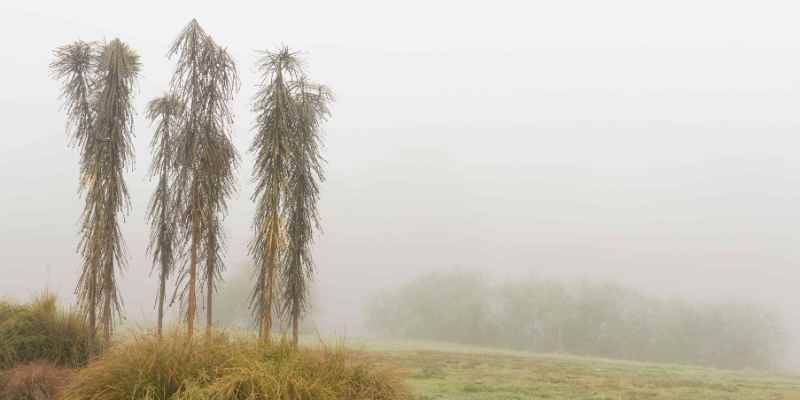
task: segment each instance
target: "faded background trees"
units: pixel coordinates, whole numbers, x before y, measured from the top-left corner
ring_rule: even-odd
[[[485,274],[456,270],[426,275],[405,283],[393,290],[374,294],[366,310],[368,325],[373,333],[387,336],[446,341],[548,353],[580,354],[614,358],[704,365],[725,368],[775,368],[782,364],[789,338],[782,318],[773,310],[760,304],[733,300],[692,302],[684,299],[650,296],[626,287],[597,281],[563,281],[539,279],[490,280]]]

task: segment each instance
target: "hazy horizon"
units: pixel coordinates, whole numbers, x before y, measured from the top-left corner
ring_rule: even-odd
[[[77,152],[68,145],[58,83],[50,78],[48,68],[54,48],[72,41],[123,39],[140,54],[143,70],[136,95],[135,170],[127,175],[133,207],[123,228],[130,262],[121,282],[127,317],[135,320],[151,315],[157,283],[145,250],[149,232],[143,215],[155,184],[147,179],[152,128],[143,117],[145,103],[166,91],[175,63],[165,58],[170,42],[193,17],[236,59],[243,84],[234,104],[233,141],[242,157],[238,185],[225,224],[229,270],[248,264],[246,249],[252,233],[250,130],[254,117],[248,107],[255,91],[257,51],[285,45],[302,52],[312,78],[331,87],[336,95],[332,118],[324,127],[327,180],[322,187],[320,208],[323,228],[315,244],[320,325],[342,332],[354,323],[369,292],[401,283],[427,271],[460,267],[484,269],[496,277],[531,275],[609,280],[655,294],[701,299],[734,298],[766,303],[780,309],[791,327],[800,327],[800,235],[795,227],[800,226],[800,111],[800,27],[793,20],[800,6],[790,1],[678,1],[667,3],[586,0],[523,5],[505,1],[482,7],[453,2],[355,3],[315,2],[315,13],[293,3],[259,4],[228,2],[223,9],[194,3],[189,8],[172,2],[141,1],[134,7],[116,9],[105,2],[87,1],[80,5],[40,1],[0,5],[0,31],[3,41],[0,105],[7,128],[0,142],[0,204],[3,208],[0,296],[27,297],[48,286],[69,302],[81,267],[76,251],[79,212]]]

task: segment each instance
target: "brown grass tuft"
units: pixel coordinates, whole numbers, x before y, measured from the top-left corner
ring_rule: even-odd
[[[0,400],[53,400],[65,388],[74,371],[70,369],[58,367],[50,363],[40,362],[34,362],[19,365],[3,373],[3,377],[0,381]]]
[[[392,371],[384,368],[380,364],[347,351],[343,348],[311,347],[295,349],[288,343],[265,344],[249,338],[218,334],[208,337],[189,339],[182,335],[172,334],[160,339],[150,336],[140,336],[115,345],[99,358],[77,374],[63,394],[62,400],[120,400],[135,399],[156,400],[239,399],[332,400],[408,400],[410,396],[406,388]]]

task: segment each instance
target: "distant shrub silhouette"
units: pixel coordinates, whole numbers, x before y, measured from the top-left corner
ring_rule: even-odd
[[[769,309],[743,302],[694,303],[678,299],[663,299],[644,295],[634,290],[610,284],[587,282],[564,283],[533,279],[508,281],[495,285],[479,274],[464,272],[448,272],[431,274],[375,297],[367,310],[367,325],[373,332],[389,336],[446,341],[511,348],[539,352],[558,352],[626,359],[693,364],[726,368],[779,368],[787,341],[781,319]]]

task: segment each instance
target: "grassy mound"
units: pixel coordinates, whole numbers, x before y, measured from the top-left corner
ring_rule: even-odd
[[[10,302],[0,302],[0,370],[10,368],[19,363],[35,361],[48,361],[60,367],[77,367],[85,365],[88,359],[88,344],[89,332],[78,315],[72,312],[58,310],[55,296],[43,294],[28,304],[18,304]]]
[[[148,400],[217,399],[356,400],[397,400],[410,398],[405,388],[391,372],[343,350],[301,348],[297,350],[286,344],[260,344],[252,339],[239,338],[217,333],[210,338],[200,336],[191,341],[180,335],[172,335],[159,340],[151,336],[137,337],[114,346],[98,359],[79,372],[61,396],[62,400],[101,400],[144,399]]]

